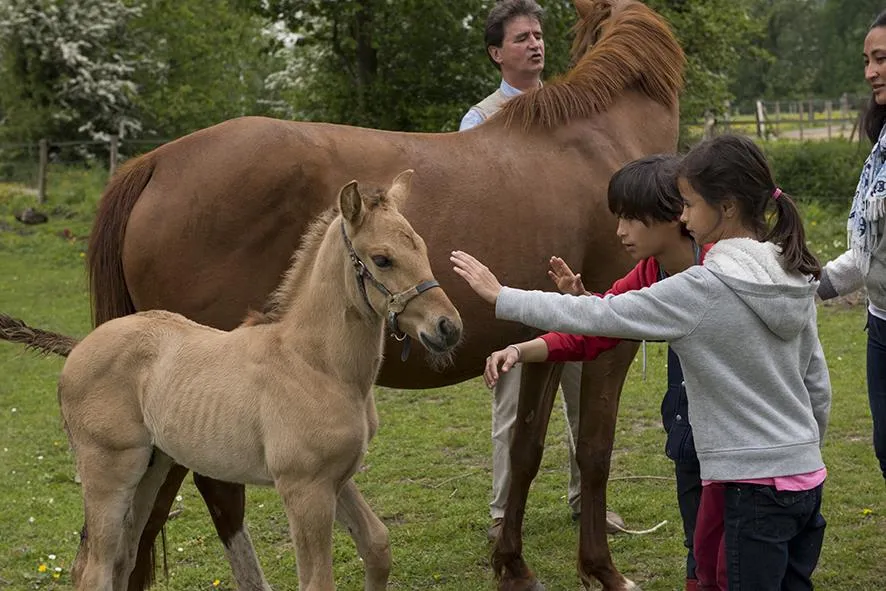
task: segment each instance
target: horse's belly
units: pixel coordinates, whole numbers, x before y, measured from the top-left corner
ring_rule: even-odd
[[[171,398],[147,398],[144,410],[145,423],[153,438],[153,444],[180,464],[202,475],[229,482],[263,484],[272,483],[264,452],[264,444],[260,422],[236,404],[227,404],[225,398],[221,395],[208,398],[214,404],[199,404],[194,397],[183,396]]]
[[[263,446],[258,441],[252,441],[244,434],[239,434],[235,441],[233,436],[227,441],[219,441],[218,438],[203,437],[195,433],[186,438],[170,436],[159,432],[155,437],[154,445],[172,458],[178,463],[199,474],[219,480],[230,482],[266,485],[272,485],[273,481],[263,454]]]

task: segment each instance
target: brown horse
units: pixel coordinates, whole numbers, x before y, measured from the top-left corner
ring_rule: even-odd
[[[78,591],[115,591],[126,587],[134,565],[139,539],[159,489],[174,463],[220,480],[275,486],[283,499],[297,556],[299,588],[308,591],[333,591],[332,546],[333,520],[338,519],[352,535],[366,567],[365,589],[375,591],[386,589],[391,560],[387,529],[369,507],[351,480],[378,425],[372,389],[381,364],[386,318],[393,331],[416,338],[431,354],[447,356],[459,342],[463,326],[457,311],[432,276],[424,242],[397,209],[407,196],[412,170],[398,176],[389,191],[362,197],[353,181],[340,190],[340,210],[323,214],[305,235],[304,245],[273,299],[278,303],[278,321],[246,325],[227,333],[167,311],[142,312],[106,322],[80,341],[31,327],[0,314],[0,338],[68,357],[59,380],[58,395],[63,417],[82,480],[86,526],[72,573]]]
[[[237,326],[248,308],[259,309],[286,269],[289,254],[311,218],[329,206],[333,189],[353,177],[379,182],[408,167],[418,171],[405,214],[431,245],[429,256],[442,284],[461,312],[468,330],[456,363],[442,372],[429,371],[422,359],[384,362],[378,384],[406,388],[440,387],[480,375],[488,351],[535,334],[515,324],[498,322],[449,268],[448,253],[457,248],[480,254],[509,286],[547,289],[546,266],[551,253],[561,256],[580,272],[589,288],[603,291],[629,268],[630,261],[615,238],[615,222],[605,205],[609,176],[627,162],[648,154],[675,151],[678,137],[678,95],[682,85],[683,53],[664,20],[636,0],[574,0],[579,19],[573,49],[574,67],[563,77],[511,100],[496,117],[468,132],[445,134],[398,133],[327,124],[241,118],[190,134],[128,163],[109,184],[102,199],[89,245],[88,260],[96,324],[142,309],[165,308],[223,330]],[[583,479],[579,568],[582,579],[598,578],[608,591],[630,588],[612,562],[605,534],[605,493],[620,390],[636,347],[626,343],[584,368],[578,457]],[[512,452],[514,466],[507,513],[492,559],[503,589],[531,589],[536,580],[522,559],[521,525],[529,486],[538,469],[559,368],[535,363],[525,368]],[[267,589],[243,523],[244,487],[194,476],[205,499],[240,588]],[[142,589],[151,575],[150,551],[186,471],[175,467],[160,492],[145,531],[130,589]]]

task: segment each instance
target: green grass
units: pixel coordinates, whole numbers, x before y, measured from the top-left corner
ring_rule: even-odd
[[[485,535],[490,487],[490,394],[477,379],[450,388],[424,391],[377,390],[381,428],[356,479],[371,505],[390,527],[394,559],[391,589],[475,590],[493,588]],[[82,511],[79,486],[72,481],[73,464],[60,423],[54,385],[62,361],[39,358],[5,342],[0,350],[0,590],[70,589],[69,568],[77,547]],[[863,308],[838,305],[820,308],[821,337],[832,373],[834,402],[825,455],[830,470],[823,511],[829,522],[822,559],[815,578],[819,590],[876,590],[886,581],[884,488],[870,444],[871,427],[865,392]],[[608,503],[639,530],[668,519],[668,524],[651,535],[610,537],[615,564],[648,591],[681,589],[683,556],[679,516],[671,477],[672,465],[665,457],[658,408],[665,381],[665,347],[656,343],[649,346],[646,380],[639,355],[633,366],[623,395],[615,445]],[[90,324],[82,255],[99,173],[67,184],[69,191],[55,193],[47,210],[56,212],[48,225],[25,228],[10,215],[32,199],[14,188],[0,186],[0,310],[36,325],[72,335],[86,335]],[[565,499],[567,477],[563,414],[555,409],[540,474],[531,489],[525,525],[525,547],[528,561],[551,591],[579,589],[574,567],[577,536]],[[168,527],[169,580],[157,586],[167,590],[235,589],[230,572],[201,499],[189,480],[175,505],[184,511]],[[277,590],[296,589],[295,562],[280,501],[272,489],[249,488],[247,519],[268,579]],[[827,259],[843,248],[845,213],[806,206],[810,244]],[[362,569],[351,540],[337,529],[335,540],[335,580],[342,590],[362,589]]]

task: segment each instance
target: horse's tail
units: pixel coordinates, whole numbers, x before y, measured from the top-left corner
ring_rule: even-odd
[[[128,220],[136,202],[151,178],[155,167],[154,151],[126,163],[113,177],[103,192],[90,236],[87,254],[87,265],[91,298],[93,325],[97,326],[114,318],[134,313],[135,308],[126,285],[123,268],[123,243]]]
[[[22,321],[0,313],[0,339],[23,344],[28,348],[39,352],[45,355],[54,354],[64,357],[68,356],[75,346],[79,343],[79,339],[28,326]]]

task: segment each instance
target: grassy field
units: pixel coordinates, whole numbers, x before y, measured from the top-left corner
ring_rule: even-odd
[[[450,388],[424,391],[377,390],[381,428],[356,479],[371,505],[390,527],[394,557],[391,589],[481,590],[493,588],[485,536],[490,479],[490,394],[477,379]],[[79,486],[74,483],[72,462],[60,424],[54,384],[62,361],[41,358],[4,343],[0,351],[0,590],[70,589],[69,568],[77,547],[82,512]],[[840,304],[820,308],[821,336],[832,373],[834,404],[824,455],[830,470],[823,513],[829,522],[822,559],[815,578],[819,590],[881,590],[886,577],[886,522],[883,485],[870,445],[871,426],[864,385],[864,308]],[[650,344],[645,380],[640,357],[634,363],[622,398],[608,503],[625,517],[631,528],[642,529],[666,519],[669,523],[651,535],[610,537],[615,564],[648,591],[681,589],[683,556],[679,519],[671,477],[672,464],[665,458],[658,409],[665,378],[665,348]],[[90,321],[82,260],[93,200],[104,180],[101,172],[86,172],[53,180],[49,225],[24,227],[11,216],[34,198],[0,184],[0,310],[36,325],[72,335],[86,335]],[[580,589],[574,567],[577,536],[565,499],[567,474],[562,413],[554,411],[541,472],[531,490],[525,528],[526,556],[550,591]],[[234,589],[230,573],[200,497],[188,481],[174,507],[183,511],[168,527],[168,580],[161,577],[160,590]],[[280,502],[272,489],[249,488],[248,522],[268,579],[277,590],[296,589],[295,562]],[[805,205],[811,245],[827,260],[843,248],[845,212]],[[362,589],[362,570],[351,540],[339,530],[335,539],[336,582],[341,590]]]

